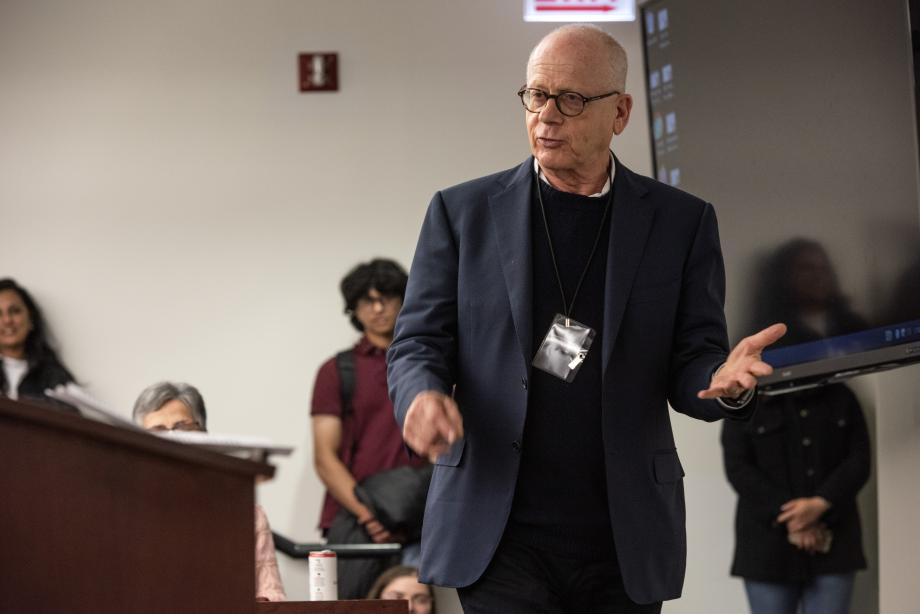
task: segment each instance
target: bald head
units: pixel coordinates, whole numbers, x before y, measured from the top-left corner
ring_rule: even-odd
[[[527,78],[530,79],[533,63],[542,61],[548,55],[553,56],[557,50],[566,50],[568,54],[598,71],[597,77],[604,82],[609,89],[624,93],[626,85],[627,67],[627,56],[624,49],[613,36],[596,26],[589,24],[568,24],[555,29],[547,35],[535,46],[530,55],[527,68]]]

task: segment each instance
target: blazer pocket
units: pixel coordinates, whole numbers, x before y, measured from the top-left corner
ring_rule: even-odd
[[[461,438],[452,445],[448,452],[439,456],[435,461],[435,465],[451,467],[456,467],[460,465],[465,447],[465,438]]]
[[[685,474],[676,451],[662,453],[656,453],[653,460],[654,476],[657,483],[662,484],[671,484],[679,481]]]
[[[666,298],[675,298],[679,292],[682,280],[680,277],[663,283],[646,284],[633,286],[628,299],[628,304],[634,304],[643,303],[660,300]]]

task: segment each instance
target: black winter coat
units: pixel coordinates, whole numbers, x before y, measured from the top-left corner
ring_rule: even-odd
[[[752,580],[781,582],[803,581],[820,574],[843,573],[866,568],[856,497],[870,475],[870,444],[864,416],[856,398],[845,385],[835,384],[816,389],[760,399],[756,414],[749,422],[723,422],[722,441],[727,478],[739,496],[736,517],[736,546],[731,574]],[[809,554],[788,543],[786,525],[775,522],[782,505],[791,499],[819,495],[833,504],[821,520],[834,534],[829,553]]]

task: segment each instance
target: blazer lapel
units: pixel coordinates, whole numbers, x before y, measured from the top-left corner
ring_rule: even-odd
[[[606,273],[606,294],[604,320],[602,375],[606,372],[638,266],[641,260],[653,217],[653,208],[641,200],[647,190],[635,182],[630,171],[617,160],[614,196]]]
[[[533,159],[529,158],[517,170],[504,190],[489,196],[489,200],[501,265],[510,302],[513,321],[525,365],[530,365],[532,348],[532,275],[531,205],[533,178]]]

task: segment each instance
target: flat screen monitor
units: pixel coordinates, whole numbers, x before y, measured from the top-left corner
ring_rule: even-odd
[[[761,390],[770,395],[920,360],[920,201],[918,197],[918,152],[911,33],[905,3],[895,0],[848,4],[848,11],[838,11],[832,0],[757,2],[750,0],[652,0],[641,7],[646,79],[656,178],[712,202],[717,211],[727,274],[726,314],[733,343],[771,323],[786,322],[790,332],[763,355],[776,371],[762,382]]]

